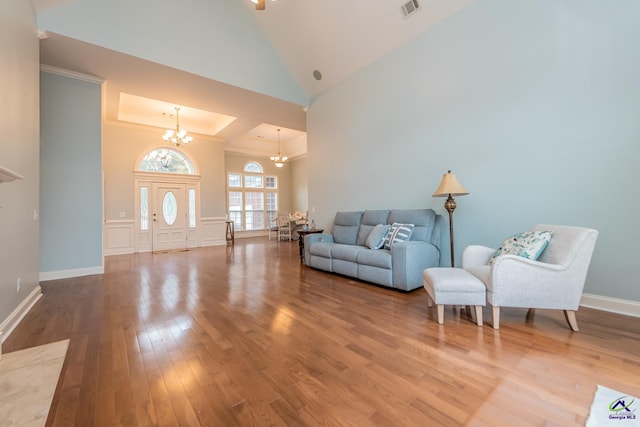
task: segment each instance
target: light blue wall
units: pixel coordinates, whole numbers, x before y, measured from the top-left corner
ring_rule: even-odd
[[[41,125],[40,170],[40,272],[51,272],[99,267],[103,265],[102,248],[101,95],[101,87],[97,84],[42,72],[40,86]]]
[[[43,29],[186,71],[202,76],[303,105],[308,103],[307,97],[258,26],[252,10],[242,3],[249,0],[182,0],[178,1],[160,0],[77,0],[38,15],[38,28]]]
[[[458,208],[455,213],[456,259],[467,244],[476,243],[496,246],[509,234],[524,230],[536,223],[554,223],[593,227],[601,231],[585,292],[640,302],[640,271],[635,244],[640,238],[640,229],[635,225],[640,205],[634,189],[639,180],[640,136],[640,2],[632,0],[605,2],[597,0],[482,0],[317,98],[308,113],[309,197],[320,226],[329,225],[336,210],[430,207],[446,215],[443,199],[431,197],[446,169],[452,169],[471,195],[457,198]],[[448,233],[444,233],[442,264],[448,265]]]

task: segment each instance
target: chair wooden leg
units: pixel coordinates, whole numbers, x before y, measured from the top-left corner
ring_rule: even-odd
[[[431,297],[427,292],[427,305],[429,308],[433,307],[434,300]]]
[[[531,322],[534,320],[535,314],[535,308],[529,308],[528,312],[527,310],[526,319],[525,317],[526,322]]]
[[[575,315],[575,311],[568,310],[564,310],[564,314],[567,321],[570,327],[574,332],[578,332],[579,330],[577,322]]]
[[[476,322],[478,326],[482,326],[483,324],[483,319],[482,306],[477,305],[475,306]]]
[[[438,304],[437,307],[437,320],[439,324],[443,324],[444,310],[444,305],[442,304]]]
[[[499,329],[500,308],[500,307],[493,306],[492,309],[492,319],[493,329]]]

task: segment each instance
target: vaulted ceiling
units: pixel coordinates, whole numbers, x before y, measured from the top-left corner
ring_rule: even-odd
[[[47,65],[101,77],[106,81],[105,119],[109,121],[126,121],[164,128],[173,126],[174,105],[180,105],[180,127],[205,135],[212,135],[224,141],[227,150],[265,154],[271,153],[280,127],[284,153],[294,156],[306,153],[306,108],[322,93],[472,3],[475,0],[417,0],[420,8],[408,17],[401,12],[405,0],[382,1],[360,0],[267,0],[266,10],[258,11],[250,0],[227,0],[241,2],[251,13],[265,38],[276,51],[307,98],[306,105],[284,100],[187,72],[51,32],[41,41],[41,62]],[[85,0],[32,0],[38,14],[72,3],[80,3]],[[220,128],[208,112],[235,117],[227,126]]]

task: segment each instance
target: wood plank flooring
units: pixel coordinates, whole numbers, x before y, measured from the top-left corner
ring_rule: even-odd
[[[640,319],[581,308],[577,315],[581,333],[571,333],[561,312],[538,310],[533,320],[525,321],[526,309],[502,309],[500,331],[491,329],[489,309],[485,308],[485,326],[478,328],[465,311],[446,307],[444,325],[438,325],[423,288],[406,294],[303,267],[299,263],[297,242],[278,242],[265,239],[236,239],[235,246],[200,248],[184,252],[106,257],[104,275],[42,282],[43,297],[2,346],[8,352],[70,338],[69,350],[46,426],[552,426],[584,425],[598,383],[631,395],[640,396]]]

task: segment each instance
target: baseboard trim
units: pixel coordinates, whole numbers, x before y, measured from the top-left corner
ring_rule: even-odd
[[[65,270],[54,271],[48,272],[40,272],[39,278],[40,282],[45,281],[63,279],[77,277],[93,275],[104,274],[104,265],[100,266],[90,267],[85,268]]]
[[[35,304],[42,296],[41,287],[38,285],[18,306],[0,325],[0,344],[6,340],[6,339],[12,332]]]
[[[640,302],[632,301],[584,293],[582,297],[580,305],[584,307],[635,317],[640,317]]]

